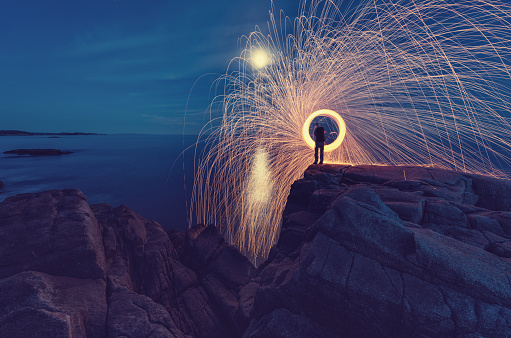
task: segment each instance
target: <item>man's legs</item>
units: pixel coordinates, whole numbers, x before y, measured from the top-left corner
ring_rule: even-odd
[[[316,143],[315,150],[315,160],[313,164],[317,164],[318,162],[318,146]]]
[[[320,147],[320,160],[319,164],[323,164],[324,152],[324,145]]]

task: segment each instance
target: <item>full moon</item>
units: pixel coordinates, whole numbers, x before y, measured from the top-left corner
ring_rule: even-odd
[[[311,123],[315,117],[320,116],[326,116],[332,118],[337,124],[339,129],[339,133],[337,137],[333,142],[329,144],[324,146],[324,151],[327,152],[334,150],[340,146],[345,136],[346,132],[346,126],[343,119],[334,111],[326,109],[322,109],[315,112],[310,115],[304,123],[302,130],[302,135],[304,140],[309,147],[313,149],[315,148],[315,143],[312,139],[309,133],[309,128]]]
[[[259,51],[255,51],[252,55],[252,62],[255,67],[259,69],[266,67],[270,62],[270,58],[266,52],[262,50],[257,50]]]

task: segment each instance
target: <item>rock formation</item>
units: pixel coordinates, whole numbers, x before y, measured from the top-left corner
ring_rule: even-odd
[[[8,197],[0,206],[0,336],[61,337],[313,337],[504,336],[511,333],[511,185],[507,181],[431,168],[324,165],[310,167],[291,188],[279,240],[264,263],[256,268],[234,248],[226,243],[214,227],[198,225],[185,232],[164,231],[159,224],[145,219],[125,206],[90,205],[79,190],[58,190]]]
[[[237,335],[235,319],[238,289],[247,283],[252,266],[247,259],[225,243],[214,227],[197,227],[184,233],[166,233],[159,224],[145,219],[124,206],[114,208],[106,204],[89,206],[85,197],[79,190],[56,190],[35,194],[23,194],[7,198],[0,206],[0,288],[0,337],[47,337],[64,336],[115,337],[119,336],[138,337],[142,336],[165,337],[227,337]]]
[[[289,332],[327,330],[321,336],[391,336],[395,337],[426,336],[504,336],[511,333],[511,251],[511,185],[506,181],[442,170],[417,167],[348,166],[327,165],[311,167],[291,188],[280,237],[269,258],[259,269],[257,277],[258,289],[254,298],[253,319],[248,331],[252,337],[286,336]]]

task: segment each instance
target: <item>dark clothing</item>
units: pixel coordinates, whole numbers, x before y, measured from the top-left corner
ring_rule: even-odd
[[[318,149],[320,150],[319,158],[320,162],[319,163],[322,164],[323,162],[324,149],[325,141],[325,131],[323,127],[320,126],[315,128],[314,132],[315,140],[315,160],[314,164],[318,163]]]
[[[314,134],[316,143],[321,142],[325,143],[325,132],[324,128],[320,126],[321,127],[317,127],[314,131]]]
[[[323,163],[324,147],[324,142],[316,142],[315,151],[315,160],[314,164],[317,164],[318,162],[318,148],[320,151],[320,158],[319,156],[320,161],[319,164],[321,164]]]

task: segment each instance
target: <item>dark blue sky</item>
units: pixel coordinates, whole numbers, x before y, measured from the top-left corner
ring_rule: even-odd
[[[253,31],[256,25],[265,27],[271,0],[205,0],[187,1],[163,0],[1,0],[0,5],[0,128],[50,132],[71,131],[110,133],[183,133],[183,112],[193,83],[203,74],[217,73],[201,79],[192,94],[186,133],[194,133],[203,124],[203,114],[210,100],[209,89],[213,80],[225,71],[227,62],[239,53],[238,41],[240,37]],[[294,17],[298,13],[299,0],[274,0],[275,7]]]

